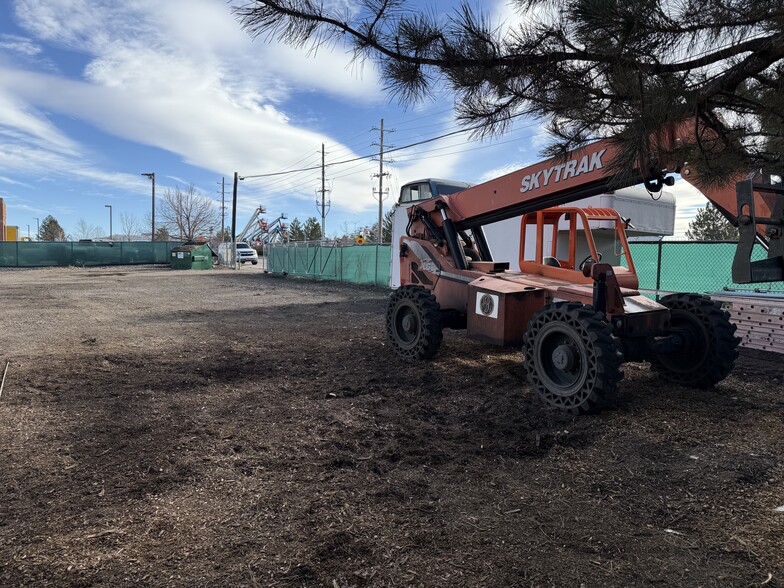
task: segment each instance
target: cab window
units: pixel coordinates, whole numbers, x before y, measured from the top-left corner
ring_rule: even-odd
[[[429,183],[421,183],[407,186],[404,187],[401,194],[401,202],[409,202],[428,199],[432,197],[432,195]]]

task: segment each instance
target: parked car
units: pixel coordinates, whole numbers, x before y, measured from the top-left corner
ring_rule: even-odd
[[[249,261],[253,265],[258,265],[258,254],[251,246],[243,242],[236,242],[236,260],[243,264]],[[231,264],[231,243],[219,243],[218,253],[224,264]]]

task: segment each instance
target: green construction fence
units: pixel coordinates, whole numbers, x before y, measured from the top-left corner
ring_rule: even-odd
[[[390,256],[390,244],[372,245],[324,245],[316,243],[294,243],[286,245],[271,246],[268,255],[268,270],[273,272],[324,280],[330,280],[381,286],[389,286]]]
[[[88,266],[147,264],[159,264],[169,263],[169,251],[182,243],[176,242],[59,242],[24,242],[0,242],[0,267]]]
[[[736,284],[732,282],[731,272],[736,246],[734,242],[704,242],[663,240],[630,243],[631,252],[639,278],[641,289],[677,292],[713,292],[725,289],[784,293],[784,283]],[[364,245],[352,246],[309,244],[298,244],[271,246],[269,253],[269,271],[319,279],[385,286],[389,285],[391,245]],[[752,259],[764,259],[767,253],[759,246],[755,246]]]
[[[784,292],[784,282],[749,284],[737,284],[732,281],[732,268],[736,247],[735,242],[714,242],[663,240],[630,243],[631,252],[641,289],[675,292],[712,292],[724,290],[760,291],[777,293]],[[758,245],[753,249],[752,260],[764,259],[768,254]]]

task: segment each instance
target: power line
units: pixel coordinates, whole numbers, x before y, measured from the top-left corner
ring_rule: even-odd
[[[349,176],[354,175],[359,172],[348,171],[350,170],[354,170],[359,167],[365,165],[374,165],[372,161],[363,161],[359,163],[349,167],[343,169],[343,173],[333,176],[333,180]],[[368,167],[365,171],[371,171],[373,168]]]
[[[392,121],[391,124],[393,124],[397,127],[405,126],[409,123],[431,118],[438,115],[453,111],[454,107],[449,108],[435,112],[430,112],[421,116],[408,119],[405,119],[401,121]]]
[[[307,172],[313,171],[309,169],[304,171],[296,172],[292,171],[290,176],[279,177],[264,183],[263,185],[265,188],[274,187],[280,187],[288,185],[293,181],[310,181],[306,179],[312,176]],[[264,178],[252,178],[251,181],[256,180],[264,180]],[[319,166],[315,169],[320,169],[320,164]]]
[[[365,144],[360,142],[348,143],[353,139],[373,130],[373,128],[368,131],[364,131],[350,137],[344,141],[326,146],[334,153],[338,153],[342,151],[351,151],[356,145]],[[399,126],[405,126],[419,120],[428,119],[443,113],[452,111],[452,108],[440,111],[405,121]],[[405,129],[406,133],[432,127],[443,126],[445,122],[437,122]],[[450,125],[449,130],[459,128],[459,124]],[[338,145],[344,145],[339,148]]]
[[[477,146],[439,154],[426,156],[422,157],[422,154],[430,153],[446,149],[450,149],[453,146],[440,147],[421,151],[414,154],[402,156],[398,161],[398,163],[410,161],[414,159],[418,160],[423,159],[430,159],[468,152],[488,148],[519,141],[533,137],[536,135],[525,135],[516,138],[484,145]]]
[[[398,152],[413,147],[433,142],[444,138],[477,130],[486,125],[479,124],[474,126],[449,132],[433,137],[398,147],[387,150],[386,153]],[[272,177],[312,170],[320,169],[321,165],[291,170],[287,170],[262,174],[258,174],[243,176],[239,179],[245,180],[250,179]],[[341,161],[329,163],[327,166],[331,166],[340,165],[357,161],[371,159],[378,155],[374,153],[369,155],[360,156]],[[522,114],[512,115],[511,119],[524,115]]]

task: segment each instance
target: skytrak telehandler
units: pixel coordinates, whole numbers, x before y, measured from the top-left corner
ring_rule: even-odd
[[[708,297],[700,294],[670,294],[657,302],[641,295],[625,232],[625,221],[612,209],[565,207],[561,205],[618,188],[611,164],[617,152],[611,140],[603,140],[571,153],[566,159],[552,159],[465,189],[435,180],[424,186],[405,185],[401,190],[418,203],[410,207],[406,234],[400,238],[400,286],[390,297],[386,320],[388,339],[393,349],[406,359],[432,358],[441,346],[443,328],[466,328],[468,337],[493,344],[523,347],[527,379],[546,404],[577,414],[598,411],[613,394],[622,376],[623,361],[649,361],[653,370],[671,382],[709,388],[725,378],[734,366],[739,341],[726,311]],[[730,187],[700,190],[739,229],[740,239],[733,264],[733,280],[740,284],[784,279],[784,188],[779,177],[758,172],[739,174]],[[482,226],[522,215],[519,272],[509,270],[509,262],[494,260]],[[699,187],[698,171],[683,161],[666,161],[652,171],[634,170],[626,185],[644,184],[652,194],[674,183],[673,172]],[[592,235],[592,226],[613,227],[625,264],[613,265],[603,262]],[[768,259],[749,261],[755,242],[768,249]],[[526,251],[526,232],[535,231],[535,251]],[[683,139],[675,129],[666,137],[672,146]],[[558,238],[559,229],[568,229],[568,239]],[[426,193],[412,198],[412,189]]]

